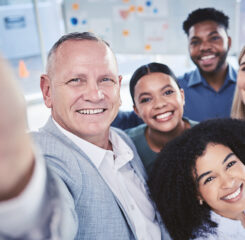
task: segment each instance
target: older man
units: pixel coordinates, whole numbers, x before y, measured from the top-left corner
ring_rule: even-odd
[[[117,63],[115,57],[108,44],[91,33],[72,33],[62,37],[52,48],[48,56],[47,73],[41,76],[41,88],[46,106],[51,109],[52,116],[47,123],[38,133],[34,133],[34,138],[40,146],[45,158],[52,169],[62,180],[64,184],[64,191],[68,197],[74,199],[70,204],[71,209],[75,209],[78,220],[78,230],[76,239],[157,239],[168,239],[167,233],[163,238],[165,232],[153,204],[148,195],[148,189],[145,181],[146,175],[144,169],[133,144],[123,132],[109,127],[111,123],[117,115],[120,104],[120,88],[122,76],[118,76]]]

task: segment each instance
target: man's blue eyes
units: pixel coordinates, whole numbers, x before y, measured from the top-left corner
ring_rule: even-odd
[[[169,90],[165,92],[164,95],[169,95],[173,93],[175,91],[171,90]]]
[[[79,82],[81,80],[78,78],[73,78],[75,79],[72,79],[68,82]]]
[[[112,79],[108,78],[103,78],[102,81],[112,81]]]
[[[80,78],[74,78],[68,81],[68,83],[74,82],[73,83],[83,82],[82,81],[84,80]],[[110,78],[104,78],[99,81],[101,82],[113,82],[114,80]],[[85,79],[84,81],[86,81]]]

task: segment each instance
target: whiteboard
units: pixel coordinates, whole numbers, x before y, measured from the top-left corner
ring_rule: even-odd
[[[108,41],[112,48],[116,53],[133,54],[186,54],[188,50],[187,47],[187,38],[182,28],[183,21],[185,20],[190,12],[198,8],[209,7],[214,7],[223,12],[230,17],[230,26],[227,33],[231,36],[236,36],[236,31],[237,19],[236,8],[239,0],[65,0],[64,7],[66,27],[68,32],[81,31],[91,31],[101,36],[104,40]],[[234,54],[236,49],[233,44],[230,53]]]

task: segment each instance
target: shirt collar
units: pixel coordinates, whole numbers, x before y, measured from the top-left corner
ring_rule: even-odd
[[[109,150],[106,150],[95,145],[81,138],[66,130],[62,127],[52,118],[53,121],[58,128],[61,132],[78,146],[90,159],[96,167],[98,169],[100,166],[104,158],[109,155],[113,155],[116,160],[115,166],[118,170],[120,168],[128,162],[133,159],[133,152],[129,146],[126,143],[114,130],[110,129],[109,136],[109,140],[110,140],[112,144],[113,152]]]
[[[202,84],[206,86],[209,84],[205,80],[200,73],[199,69],[197,67],[195,71],[194,69],[192,76],[191,74],[188,84],[188,87],[191,87],[195,85],[203,83]],[[234,69],[232,68],[230,64],[228,64],[228,71],[226,75],[226,77],[224,83],[224,87],[229,81],[233,82],[236,82],[236,73]]]
[[[218,214],[213,211],[211,211],[211,219],[218,224],[220,230],[221,228],[222,232],[226,234],[226,236],[229,236],[230,232],[231,233],[230,229],[236,229],[237,226],[239,226],[243,228],[242,224],[240,220],[236,220],[224,217]],[[226,227],[229,226],[228,228]]]

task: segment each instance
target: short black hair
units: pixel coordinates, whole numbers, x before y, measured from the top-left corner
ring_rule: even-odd
[[[174,79],[178,86],[179,88],[179,85],[177,79],[175,75],[172,71],[167,65],[159,63],[153,62],[150,63],[146,65],[143,65],[137,69],[135,71],[132,76],[130,80],[130,92],[132,99],[132,100],[135,105],[134,96],[135,86],[140,79],[140,78],[151,73],[158,72],[166,74],[170,76]]]
[[[217,144],[221,144],[230,148],[245,165],[245,121],[234,119],[215,119],[203,122],[185,131],[182,135],[167,143],[157,158],[149,180],[149,184],[151,195],[156,204],[165,225],[173,240],[187,240],[198,237],[207,235],[209,233],[215,233],[217,224],[210,219],[210,208],[205,202],[200,206],[198,199],[198,187],[196,179],[193,175],[195,171],[196,159],[204,154],[206,148],[209,143]]]
[[[222,12],[213,8],[200,8],[190,13],[187,18],[183,23],[183,28],[186,34],[188,35],[189,33],[189,29],[195,24],[203,21],[210,20],[215,22],[220,25],[224,27],[226,32],[229,26],[229,17]]]

